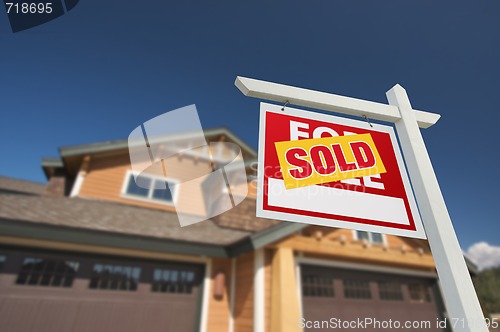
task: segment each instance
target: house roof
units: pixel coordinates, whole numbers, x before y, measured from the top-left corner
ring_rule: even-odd
[[[126,139],[121,140],[109,141],[89,144],[61,147],[59,150],[62,157],[100,152],[121,149],[128,149],[128,140]],[[257,152],[228,129],[223,127],[209,129],[204,131],[205,136],[208,138],[223,136],[227,136],[228,139],[238,144],[242,148],[254,157],[257,157]],[[171,136],[174,139],[178,139],[180,135]]]
[[[41,195],[44,189],[44,184],[0,176],[0,234],[56,241],[62,241],[86,244],[113,246],[125,248],[184,254],[203,255],[215,257],[234,257],[243,253],[257,249],[299,231],[309,225],[298,223],[292,223],[252,217],[255,206],[255,200],[247,199],[235,208],[211,219],[184,228],[180,227],[175,213],[117,203],[60,196],[49,196]],[[473,274],[477,273],[477,267],[465,256],[469,270]],[[240,221],[236,224],[230,222],[237,215]]]
[[[228,245],[246,237],[251,232],[234,229],[228,229],[219,227],[211,220],[198,223],[190,227],[180,228],[176,213],[122,204],[76,198],[53,196],[33,196],[9,194],[2,194],[0,205],[0,218],[7,220],[15,220],[33,223],[101,231],[148,237],[200,243]]]
[[[2,176],[0,176],[0,193],[24,194],[31,195],[40,195],[44,191],[46,184],[42,183],[29,181],[18,179]]]
[[[111,202],[61,196],[49,196],[41,195],[45,185],[22,180],[0,177],[0,234],[50,240],[69,241],[79,243],[109,245],[113,243],[118,246],[188,254],[197,254],[220,257],[229,257],[261,247],[278,237],[283,237],[305,226],[300,224],[279,222],[271,220],[263,220],[261,224],[249,223],[238,225],[228,224],[226,220],[207,220],[184,228],[180,227],[176,214],[171,212]],[[240,204],[245,209],[254,209],[253,200],[249,199]]]
[[[73,175],[78,171],[82,158],[86,155],[92,154],[115,153],[119,151],[128,151],[128,139],[118,140],[79,145],[68,146],[59,148],[60,158],[43,158],[42,163],[42,167],[46,176],[49,177],[53,173],[55,169],[64,168],[68,174]],[[230,141],[235,143],[241,147],[243,152],[243,156],[248,160],[254,160],[257,156],[257,151],[242,140],[227,128],[221,127],[205,130],[204,133],[208,141],[218,138],[223,137]],[[170,138],[166,137],[162,139],[169,140],[169,139],[176,140],[182,136],[174,135]],[[190,133],[185,134],[188,138]]]

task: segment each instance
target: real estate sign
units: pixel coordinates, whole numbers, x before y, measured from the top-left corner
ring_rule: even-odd
[[[426,238],[393,128],[388,126],[301,110],[264,103],[261,103],[259,149],[259,170],[257,206],[257,216],[268,218],[397,235],[419,238]]]

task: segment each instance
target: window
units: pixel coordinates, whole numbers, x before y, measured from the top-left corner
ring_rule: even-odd
[[[311,275],[304,275],[302,284],[303,296],[320,297],[334,297],[335,295],[334,289],[333,278],[325,276]]]
[[[384,239],[382,234],[378,233],[369,232],[363,231],[356,231],[356,235],[358,240],[365,240],[370,243],[379,244],[384,244]]]
[[[175,191],[169,187],[177,183],[172,180],[166,180],[163,178],[146,175],[142,174],[139,176],[137,181],[142,185],[140,186],[137,184],[132,173],[129,172],[126,177],[123,193],[125,196],[145,200],[151,200],[156,202],[173,204],[175,197]],[[166,184],[166,189],[154,189],[160,186],[160,182]],[[148,189],[142,187],[144,187],[150,188]]]
[[[149,196],[149,189],[147,189],[143,188],[136,184],[136,182],[132,174],[129,176],[128,185],[126,191],[127,194],[146,198]],[[152,180],[148,178],[141,177],[140,181],[142,186],[149,187],[151,187],[152,183],[151,185]]]
[[[93,289],[110,290],[117,290],[136,291],[142,269],[138,267],[125,266],[106,264],[94,264],[93,271],[90,281],[89,288]]]
[[[152,292],[173,293],[189,294],[192,293],[194,283],[195,279],[195,272],[191,271],[183,271],[175,269],[155,269],[153,275],[153,281],[151,290]]]
[[[4,255],[0,255],[0,270],[1,272],[6,260],[6,256]]]
[[[403,296],[401,288],[401,284],[397,282],[379,281],[378,283],[379,293],[380,299],[385,300],[394,300],[399,301],[403,300]]]
[[[22,267],[16,280],[16,284],[21,285],[45,286],[60,287],[71,287],[77,271],[79,267],[79,263],[78,262],[53,259],[46,259],[28,257],[24,259]]]
[[[428,286],[422,283],[410,283],[408,286],[411,300],[417,302],[431,302],[431,299],[429,291]]]
[[[344,294],[345,298],[358,299],[372,299],[369,282],[365,280],[343,279]]]

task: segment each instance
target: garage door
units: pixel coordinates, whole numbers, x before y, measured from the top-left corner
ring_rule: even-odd
[[[16,332],[35,331],[39,332],[70,331],[81,332],[86,331],[129,332],[142,331],[193,331],[198,329],[199,306],[201,293],[200,289],[204,266],[197,264],[182,264],[170,262],[127,260],[110,257],[96,256],[92,257],[75,254],[62,255],[14,250],[0,250],[0,325],[2,331]]]
[[[437,318],[442,319],[438,295],[433,292],[433,286],[436,280],[406,276],[306,265],[301,265],[301,276],[303,316],[310,326],[316,325],[317,329],[304,329],[314,331],[331,331],[334,323],[349,331],[380,331],[397,330],[393,324],[412,324],[403,329],[407,331],[443,331],[436,327]],[[371,319],[372,323],[363,325],[363,322],[368,323]],[[391,320],[393,328],[388,327]]]

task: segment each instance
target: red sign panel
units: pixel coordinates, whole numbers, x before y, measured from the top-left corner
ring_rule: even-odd
[[[282,111],[280,106],[261,103],[260,133],[259,142],[259,170],[257,206],[257,216],[275,219],[412,237],[425,238],[425,234],[411,189],[394,131],[392,127],[344,118],[288,108]],[[342,168],[351,165],[350,171],[355,170],[357,165],[366,153],[361,150],[357,151],[356,156],[350,155],[348,149],[341,150],[339,144],[329,144],[338,141],[346,145],[363,139],[368,141],[366,152],[371,145],[370,155],[375,153],[382,166],[380,171],[371,170],[361,177],[350,177],[342,173]],[[316,178],[304,184],[290,185],[291,176],[300,173]],[[328,164],[330,168],[327,176],[338,174],[339,181],[328,182],[320,181]],[[337,137],[330,140],[326,137]],[[353,172],[353,176],[361,174]],[[293,153],[296,149],[299,153]]]

